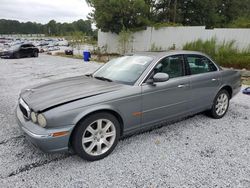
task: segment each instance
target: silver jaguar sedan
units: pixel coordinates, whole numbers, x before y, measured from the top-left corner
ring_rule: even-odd
[[[92,161],[102,159],[111,153],[114,149],[119,139],[123,136],[154,127],[163,122],[167,122],[177,120],[190,115],[205,111],[213,118],[222,118],[226,113],[228,109],[230,99],[241,90],[240,72],[232,70],[223,70],[217,65],[207,56],[201,53],[189,51],[171,51],[167,52],[153,53],[147,52],[128,55],[111,60],[92,74],[63,79],[27,88],[21,91],[16,112],[17,120],[20,127],[32,143],[45,152],[52,152],[73,150],[83,159]]]

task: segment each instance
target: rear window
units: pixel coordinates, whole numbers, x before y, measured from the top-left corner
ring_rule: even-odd
[[[187,57],[187,61],[190,68],[191,74],[198,74],[210,72],[217,71],[217,68],[212,61],[211,61],[207,58],[203,56],[192,55],[188,55]]]

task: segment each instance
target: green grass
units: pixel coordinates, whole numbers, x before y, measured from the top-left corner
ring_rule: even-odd
[[[204,41],[200,39],[197,40],[192,42],[186,43],[183,47],[184,50],[190,50],[199,51],[207,54],[213,58],[219,65],[226,67],[231,67],[239,69],[243,69],[244,68],[250,70],[250,47],[242,50],[240,50],[236,47],[235,42],[236,41],[231,41],[220,43],[217,42],[216,38],[211,38],[213,39]]]
[[[105,63],[114,58],[120,57],[121,55],[113,53],[109,54],[108,53],[102,54],[97,54],[93,52],[91,52],[91,56],[90,61],[94,61],[98,63]],[[65,55],[65,53],[63,52],[58,52],[53,55],[63,57],[69,58],[78,59],[83,59],[83,56],[81,55]]]
[[[242,84],[245,85],[249,85],[250,87],[250,77],[246,78],[243,78],[242,80]]]
[[[246,80],[242,83],[245,85],[250,85],[250,80]]]
[[[163,22],[159,23],[154,23],[150,25],[150,26],[155,28],[157,30],[164,27],[174,27],[183,26],[183,25],[179,23],[167,22]]]
[[[229,23],[227,27],[234,28],[250,28],[250,18],[248,17],[239,17],[236,19],[230,23]]]

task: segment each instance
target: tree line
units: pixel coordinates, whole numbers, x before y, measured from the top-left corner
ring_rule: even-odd
[[[71,34],[69,33],[80,32],[84,33],[87,35],[92,36],[96,33],[92,30],[91,25],[91,21],[89,20],[83,20],[81,19],[77,21],[75,21],[71,23],[59,23],[54,20],[49,21],[47,24],[43,24],[32,22],[21,22],[14,20],[12,20],[0,19],[0,34],[44,34],[52,36],[61,36]]]
[[[89,5],[93,7],[93,11],[89,15],[89,20],[83,20],[81,19],[72,23],[59,23],[54,20],[49,21],[47,24],[43,24],[32,22],[25,22],[25,23],[14,20],[10,20],[0,19],[0,34],[43,34],[55,36],[63,35],[67,35],[74,32],[82,32],[96,38],[97,32],[92,30],[91,23],[94,22],[97,28],[105,32],[111,31],[119,34],[121,30],[138,30],[146,28],[146,26],[154,26],[156,27],[176,25],[191,26],[204,25],[209,29],[217,27],[233,27],[250,28],[250,0],[86,0]]]
[[[96,23],[96,27],[106,32],[109,31],[119,33],[123,28],[132,30],[148,26],[161,25],[178,25],[191,26],[204,25],[208,28],[223,27],[246,27],[250,28],[250,0],[86,0],[88,4],[94,8],[92,13],[88,16]]]

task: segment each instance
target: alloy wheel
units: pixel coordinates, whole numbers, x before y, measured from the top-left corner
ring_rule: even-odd
[[[83,134],[82,139],[82,145],[85,152],[90,155],[94,156],[98,156],[103,154],[107,152],[112,146],[115,140],[116,136],[116,129],[114,125],[110,120],[106,119],[99,119],[87,126],[87,127]]]
[[[215,109],[217,115],[220,116],[224,115],[226,112],[228,107],[228,103],[229,101],[228,97],[225,93],[221,93],[221,95],[219,95],[216,102]]]

